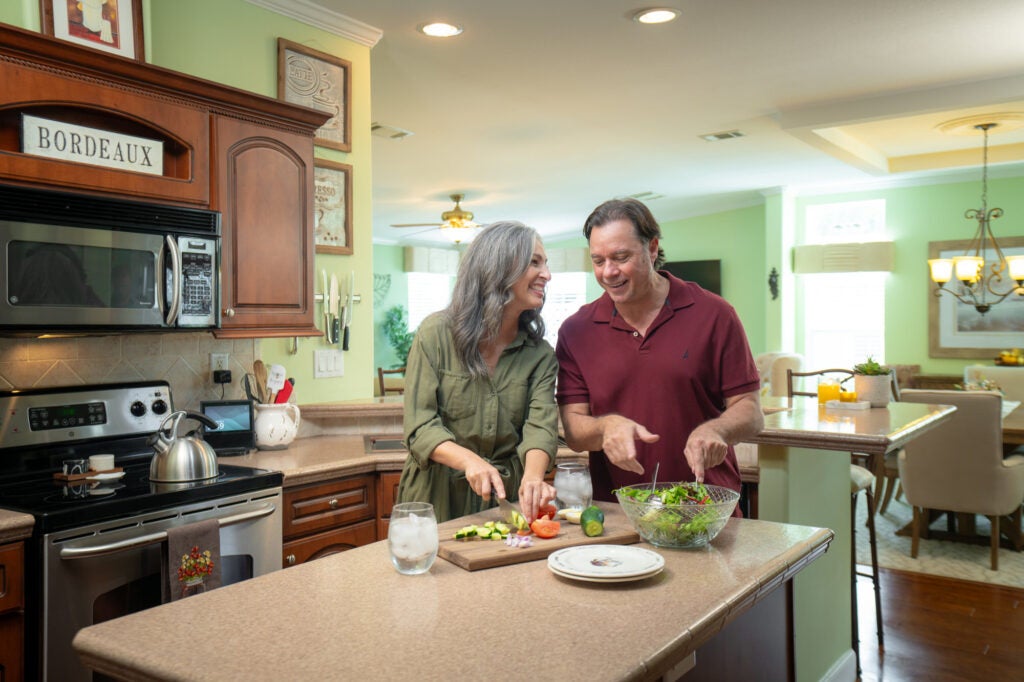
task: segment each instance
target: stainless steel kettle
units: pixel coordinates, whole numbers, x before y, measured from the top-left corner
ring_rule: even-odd
[[[184,419],[191,418],[211,428],[218,428],[218,424],[207,416],[192,412],[176,411],[166,417],[157,431],[148,441],[154,448],[156,452],[150,464],[150,480],[154,482],[167,483],[200,481],[215,478],[219,475],[217,456],[213,448],[203,440],[196,429],[183,436],[177,435],[180,422]]]

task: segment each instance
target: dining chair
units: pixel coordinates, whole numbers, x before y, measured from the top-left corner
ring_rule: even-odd
[[[378,385],[381,396],[385,396],[389,393],[400,394],[404,394],[404,385],[394,385],[386,381],[385,375],[393,375],[395,374],[404,375],[407,368],[403,367],[392,369],[384,369],[381,367],[377,367],[378,379]]]
[[[861,672],[859,651],[860,647],[858,614],[857,581],[858,576],[871,577],[874,589],[877,639],[879,647],[884,647],[883,625],[875,523],[875,496],[874,491],[876,477],[872,470],[871,458],[867,454],[851,452],[850,476],[851,486],[851,611],[852,645],[855,654],[858,676]],[[866,573],[857,569],[856,556],[856,503],[861,492],[864,492],[867,508],[867,523],[871,561],[871,573]],[[817,377],[831,377],[839,379],[841,383],[850,379],[854,374],[852,370],[840,368],[830,368],[821,370],[802,372],[787,370],[787,387],[788,397],[804,396],[817,398],[817,392],[802,391],[795,388],[794,378]],[[856,465],[853,461],[861,462]]]
[[[1006,530],[1008,535],[1019,536],[1022,504],[1024,500],[1024,456],[1003,457],[1001,413],[1002,395],[992,391],[924,390],[907,389],[901,394],[904,402],[951,405],[957,408],[951,418],[906,444],[898,462],[900,478],[906,500],[913,508],[911,556],[917,558],[920,536],[926,531],[932,510],[949,514],[985,515],[991,524],[990,549],[990,569],[998,570],[1001,530]]]

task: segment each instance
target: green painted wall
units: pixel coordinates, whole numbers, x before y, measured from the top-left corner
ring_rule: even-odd
[[[374,366],[388,368],[397,366],[399,362],[397,356],[382,331],[385,312],[394,305],[402,305],[408,312],[408,287],[404,269],[404,248],[396,245],[375,245],[373,258],[375,285],[373,316],[374,338]]]
[[[376,366],[373,359],[373,272],[370,110],[370,59],[369,48],[239,0],[151,0],[146,14],[147,33],[146,45],[151,63],[271,97],[277,94],[277,37],[283,37],[352,62],[352,152],[348,154],[317,147],[315,156],[353,165],[353,256],[317,255],[315,289],[321,290],[321,270],[338,275],[340,282],[347,283],[350,271],[356,274],[356,292],[364,298],[354,308],[349,351],[344,353],[345,376],[336,378],[313,379],[313,350],[331,348],[320,338],[299,339],[297,353],[291,354],[293,339],[265,339],[260,343],[263,361],[282,364],[296,380],[296,396],[299,403],[329,402],[372,397]],[[273,276],[271,264],[247,264],[266,268],[268,278]],[[318,326],[321,318],[319,303],[316,307]]]

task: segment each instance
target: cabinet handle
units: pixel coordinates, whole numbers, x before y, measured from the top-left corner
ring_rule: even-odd
[[[233,318],[235,316],[235,312],[233,308],[228,308],[223,311],[223,315],[229,318]]]
[[[331,509],[336,509],[338,506],[338,502],[337,498],[333,498],[329,500],[328,504]]]
[[[286,561],[288,565],[294,565],[296,561],[296,558],[294,554],[290,554],[286,556]]]

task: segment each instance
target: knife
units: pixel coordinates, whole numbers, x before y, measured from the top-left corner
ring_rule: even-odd
[[[329,308],[330,322],[330,332],[328,336],[328,343],[337,344],[339,340],[340,332],[340,322],[338,308],[340,300],[338,279],[336,275],[332,274],[330,282]]]
[[[354,270],[350,275],[349,283],[346,294],[346,303],[344,309],[344,320],[343,324],[344,328],[343,335],[342,349],[346,351],[349,350],[349,332],[352,316],[352,309],[354,293],[355,275]]]
[[[322,284],[323,282],[321,299],[323,308],[324,326],[324,335],[327,342],[330,343],[330,325],[328,283],[327,274],[324,268],[321,273],[322,275]]]

